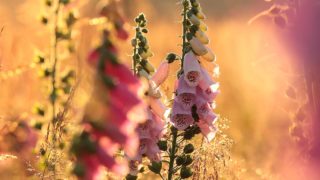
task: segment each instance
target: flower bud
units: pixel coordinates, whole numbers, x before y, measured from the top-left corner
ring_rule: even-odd
[[[167,150],[168,146],[167,145],[167,141],[160,141],[157,143],[160,150],[165,151]]]
[[[176,163],[179,167],[180,166],[185,163],[185,159],[186,160],[185,156],[178,156],[176,159]]]
[[[181,179],[185,179],[191,177],[193,174],[191,170],[191,168],[183,166],[180,171],[180,173]]]
[[[173,62],[178,59],[179,59],[177,55],[173,53],[169,53],[166,58],[166,60],[167,60],[169,64]]]
[[[202,11],[200,10],[199,9],[196,15],[199,19],[205,19],[206,17]]]
[[[162,162],[161,161],[159,162],[152,162],[152,164],[148,166],[150,170],[151,171],[155,173],[156,174],[160,174],[162,167]]]
[[[194,146],[191,144],[187,144],[184,148],[183,150],[185,154],[188,154],[193,152],[194,150]]]
[[[152,52],[148,50],[146,51],[142,51],[140,55],[142,59],[148,59],[148,58],[153,56]]]
[[[137,176],[129,174],[124,178],[127,180],[137,180]]]
[[[131,40],[131,44],[134,48],[137,44],[137,40],[136,39],[133,39]]]
[[[199,30],[197,31],[196,31],[195,35],[198,40],[202,43],[204,44],[208,44],[209,42],[209,40],[207,36],[203,31]]]
[[[190,20],[192,24],[199,26],[201,22],[200,21],[198,17],[192,13],[190,13],[188,14],[189,20]]]
[[[157,86],[160,86],[167,78],[169,74],[169,62],[167,61],[163,61],[160,65],[159,67],[155,73],[152,77],[151,79],[154,81]]]
[[[143,58],[140,62],[141,66],[147,71],[150,72],[150,73],[155,71],[154,67],[146,60],[144,59]]]
[[[203,31],[207,31],[208,29],[206,25],[203,21],[200,21],[200,23],[199,28]]]
[[[208,52],[204,55],[203,54],[202,58],[209,62],[214,62],[216,60],[216,56],[215,55],[210,48],[206,47],[206,48]]]
[[[193,160],[190,155],[187,155],[185,159],[185,161],[183,165],[187,166],[191,164],[192,164]]]
[[[184,138],[185,140],[189,140],[193,138],[194,136],[194,132],[192,131],[186,131],[184,134]]]
[[[204,45],[195,37],[194,37],[190,40],[190,44],[192,49],[196,54],[200,56],[205,55],[208,51]]]

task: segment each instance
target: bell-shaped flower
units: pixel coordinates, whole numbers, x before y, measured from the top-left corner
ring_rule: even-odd
[[[193,105],[194,105],[196,97],[196,88],[194,87],[190,87],[185,81],[183,76],[182,75],[179,79],[178,87],[176,91],[177,91],[177,94],[176,101],[181,104],[181,106],[185,109],[190,110]]]
[[[194,87],[198,85],[200,80],[202,79],[201,70],[200,64],[199,64],[198,60],[192,51],[189,51],[185,56],[183,66],[184,75],[184,79],[189,86]]]
[[[202,43],[198,38],[194,37],[191,37],[193,38],[189,41],[192,49],[198,56],[202,56],[206,54],[207,52],[208,54],[208,51],[204,44],[202,44]]]
[[[160,65],[157,70],[151,78],[151,80],[153,80],[157,86],[160,86],[167,78],[169,74],[169,65],[168,61],[163,61]]]
[[[174,101],[172,109],[171,120],[171,122],[175,128],[176,127],[179,130],[183,130],[187,128],[188,127],[193,124],[194,120],[193,119],[191,110],[185,110],[178,102]]]

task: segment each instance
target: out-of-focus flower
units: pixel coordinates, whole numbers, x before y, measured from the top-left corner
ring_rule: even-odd
[[[12,124],[10,128],[6,126],[2,127],[0,133],[0,153],[11,153],[18,156],[23,156],[24,154],[31,153],[31,151],[35,146],[37,142],[37,135],[35,131],[24,121],[20,121],[20,122]]]
[[[105,167],[109,170],[120,175],[125,175],[128,171],[127,161],[115,158],[115,154],[121,147],[130,158],[136,158],[139,146],[139,139],[136,130],[139,123],[143,123],[146,119],[147,115],[145,110],[146,106],[140,99],[137,92],[141,87],[141,83],[126,66],[122,65],[117,59],[117,50],[112,44],[109,38],[110,33],[104,33],[104,43],[90,54],[88,61],[93,64],[97,71],[96,76],[95,90],[93,92],[92,98],[88,104],[83,121],[84,125],[84,132],[80,135],[75,137],[72,148],[72,152],[76,155],[78,161],[76,164],[74,171],[77,176],[84,179],[97,179],[101,171],[101,167]]]

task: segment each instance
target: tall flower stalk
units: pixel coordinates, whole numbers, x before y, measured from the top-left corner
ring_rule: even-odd
[[[206,46],[209,44],[209,40],[205,33],[207,28],[203,22],[204,16],[199,3],[195,0],[182,0],[183,10],[183,22],[182,49],[181,68],[178,74],[178,78],[172,110],[170,119],[172,124],[171,131],[172,142],[169,151],[169,162],[168,179],[171,180],[179,169],[180,171],[179,177],[182,179],[192,176],[192,171],[189,165],[192,164],[192,158],[189,154],[195,149],[191,143],[185,145],[194,135],[202,132],[205,136],[207,141],[210,142],[214,137],[217,129],[214,125],[218,117],[211,111],[214,107],[214,99],[218,92],[219,85],[211,79],[210,73],[201,66],[201,61],[207,61],[211,62],[215,61],[215,57],[211,50]],[[181,146],[184,146],[183,151],[180,150]]]
[[[126,177],[127,180],[137,179],[139,170],[139,165],[142,165],[142,159],[145,155],[150,161],[149,169],[153,172],[160,175],[163,178],[159,171],[161,170],[161,146],[158,145],[164,141],[159,141],[165,133],[165,113],[167,109],[165,105],[161,101],[161,95],[159,87],[169,75],[169,60],[164,60],[156,71],[155,70],[149,61],[149,59],[152,55],[147,39],[145,35],[148,31],[146,26],[147,22],[144,14],[141,14],[135,18],[136,25],[135,29],[136,33],[134,39],[132,39],[131,43],[133,47],[133,53],[132,57],[133,63],[133,71],[136,76],[140,77],[140,80],[146,84],[144,91],[144,102],[149,106],[145,109],[148,115],[146,120],[147,121],[138,125],[137,130],[140,139],[138,155],[129,161],[130,173]]]

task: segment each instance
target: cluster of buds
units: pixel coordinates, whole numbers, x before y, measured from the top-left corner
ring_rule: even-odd
[[[110,40],[110,32],[104,30],[102,45],[93,51],[89,57],[89,61],[96,69],[96,73],[95,90],[93,91],[92,98],[88,103],[83,121],[84,131],[79,135],[74,138],[71,152],[78,158],[73,172],[79,177],[85,179],[98,179],[101,174],[101,167],[105,167],[113,172],[124,176],[128,171],[127,161],[121,157],[117,158],[116,154],[120,148],[124,150],[125,154],[130,158],[135,158],[139,147],[139,139],[136,130],[139,123],[143,123],[147,118],[145,111],[146,107],[138,96],[141,86],[138,78],[133,75],[129,68],[120,63],[117,57],[117,49]]]
[[[174,127],[175,127],[179,130],[185,130],[191,126],[197,125],[206,138],[209,142],[213,139],[217,130],[214,124],[217,119],[217,115],[212,112],[215,107],[214,99],[218,93],[219,84],[213,81],[209,73],[201,64],[202,59],[212,62],[215,60],[215,56],[207,46],[209,42],[208,38],[203,31],[202,26],[206,26],[203,23],[204,16],[201,10],[199,3],[195,0],[191,0],[191,8],[188,1],[184,1],[184,6],[188,6],[187,18],[184,22],[188,31],[186,35],[191,48],[186,48],[183,60],[183,67],[175,88],[176,96],[173,104],[171,116],[171,121]]]
[[[140,14],[139,16],[135,18],[135,21],[137,25],[135,31],[136,29],[136,35],[134,39],[132,39],[131,43],[134,49],[133,60],[133,70],[136,75],[138,71],[139,72],[144,71],[148,74],[151,74],[155,72],[155,70],[153,66],[148,62],[148,58],[152,57],[153,55],[148,44],[147,38],[146,38],[144,34],[148,33],[148,31],[146,27],[147,23],[147,21],[144,15],[145,14]]]
[[[188,33],[187,31],[186,37],[194,53],[198,56],[207,61],[211,62],[215,61],[215,56],[211,49],[208,47],[209,41],[209,39],[205,32],[207,31],[207,27],[203,21],[206,18],[201,9],[201,7],[199,3],[195,0],[190,0],[191,8],[188,1],[184,1],[184,6],[188,6],[189,7],[187,12],[187,19],[184,23],[187,28]],[[189,47],[184,50],[189,51]]]
[[[130,161],[130,174],[125,178],[130,179],[136,179],[138,171],[138,166],[142,161],[142,157],[145,156],[152,162],[151,168],[156,164],[160,163],[161,157],[161,152],[158,146],[160,140],[165,132],[165,113],[167,109],[161,101],[161,95],[159,87],[166,79],[169,75],[169,60],[164,60],[156,71],[150,63],[149,64],[148,58],[152,56],[152,54],[149,49],[149,46],[147,42],[147,38],[143,35],[149,31],[146,28],[146,20],[145,15],[141,14],[135,19],[136,25],[136,36],[132,41],[132,45],[134,49],[133,56],[133,69],[135,74],[139,76],[144,84],[147,84],[144,91],[144,99],[147,105],[148,105],[147,110],[148,116],[146,122],[139,124],[137,131],[139,135],[140,143],[138,156],[134,159]]]

